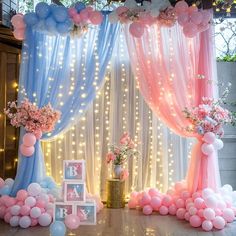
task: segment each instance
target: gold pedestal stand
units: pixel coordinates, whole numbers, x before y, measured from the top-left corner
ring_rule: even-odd
[[[107,182],[107,207],[110,208],[124,208],[125,206],[125,192],[124,194],[125,186],[125,182],[120,180],[121,179],[108,179]]]

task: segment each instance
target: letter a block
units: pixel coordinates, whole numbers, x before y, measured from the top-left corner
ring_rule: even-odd
[[[64,181],[85,181],[85,161],[83,160],[64,160],[63,163]]]
[[[71,203],[84,203],[86,201],[85,184],[84,182],[80,183],[70,182],[64,182],[64,202]]]
[[[60,202],[55,202],[54,205],[54,218],[53,216],[54,221],[64,221],[66,216],[70,214],[73,214],[73,204],[66,203]]]

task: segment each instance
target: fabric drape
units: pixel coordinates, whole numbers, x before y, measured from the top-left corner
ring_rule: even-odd
[[[196,106],[200,104],[202,97],[213,97],[213,86],[215,78],[215,66],[213,60],[213,45],[212,29],[201,33],[197,37],[190,39],[185,37],[181,28],[177,23],[174,27],[166,28],[157,24],[146,30],[143,37],[139,39],[132,37],[128,30],[128,26],[125,27],[127,44],[128,46],[131,64],[142,94],[152,111],[172,130],[177,134],[182,136],[189,137],[193,136],[197,138],[197,143],[193,152],[189,170],[187,176],[188,189],[193,192],[204,187],[210,187],[215,189],[220,185],[219,176],[219,171],[217,159],[217,154],[207,160],[200,150],[201,137],[196,134],[190,134],[185,129],[189,124],[183,113],[184,108]],[[207,168],[207,166],[212,166],[212,168]],[[207,171],[202,172],[203,168]],[[200,181],[205,178],[205,181]]]
[[[20,75],[20,90],[18,102],[22,100],[25,96],[40,107],[50,103],[54,109],[61,111],[61,117],[53,132],[44,135],[42,139],[51,139],[67,129],[69,125],[74,124],[87,109],[88,105],[92,102],[100,88],[102,87],[106,68],[111,56],[119,25],[111,25],[108,20],[108,15],[104,11],[104,21],[100,26],[89,28],[87,33],[80,37],[75,34],[64,36],[55,36],[29,28],[27,30],[22,52],[22,61]],[[35,146],[36,151],[32,157],[28,158],[22,157],[19,153],[19,160],[17,172],[12,192],[14,196],[18,190],[26,188],[31,182],[39,182],[45,176],[44,163],[40,142],[38,141]]]

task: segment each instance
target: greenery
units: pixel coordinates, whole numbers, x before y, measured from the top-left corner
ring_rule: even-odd
[[[221,57],[217,57],[217,61],[232,62],[236,62],[236,54],[232,55],[226,55]]]

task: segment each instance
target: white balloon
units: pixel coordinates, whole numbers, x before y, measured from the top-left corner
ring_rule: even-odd
[[[33,218],[37,218],[41,215],[41,211],[39,207],[33,207],[30,212],[30,216]]]
[[[25,200],[25,205],[27,205],[31,207],[35,206],[36,203],[36,199],[34,197],[30,196],[31,197],[27,197]]]
[[[233,190],[232,186],[228,184],[227,184],[223,186],[223,189],[225,189],[229,192],[232,192]]]
[[[213,145],[216,150],[219,150],[223,148],[224,144],[222,140],[220,139],[216,139],[213,144]]]
[[[21,207],[19,205],[15,205],[11,207],[10,211],[13,216],[15,216],[19,215]]]
[[[39,200],[45,201],[47,204],[49,201],[49,196],[45,193],[40,193],[37,198]]]
[[[9,222],[12,227],[17,227],[19,224],[20,217],[18,216],[15,216],[11,217]]]
[[[217,200],[214,196],[210,196],[206,198],[205,201],[206,206],[210,208],[215,209],[217,206]]]
[[[223,200],[219,200],[221,201],[218,201],[217,206],[218,209],[223,210],[226,208],[226,204]]]
[[[41,226],[46,226],[50,225],[51,221],[52,221],[52,217],[47,213],[44,213],[40,215],[38,219],[38,221]]]
[[[11,178],[7,178],[5,181],[5,185],[9,185],[7,186],[12,187],[14,183],[14,180]]]
[[[202,190],[202,196],[204,200],[211,195],[214,194],[213,190],[209,188],[206,188]]]
[[[31,224],[31,220],[29,216],[24,216],[20,218],[19,223],[20,227],[24,228],[28,228]]]
[[[203,143],[201,147],[201,152],[202,150],[203,154],[207,155],[211,155],[214,151],[214,146],[211,144]]]
[[[27,190],[30,196],[36,196],[40,194],[42,189],[40,185],[37,183],[32,183],[28,186]]]

